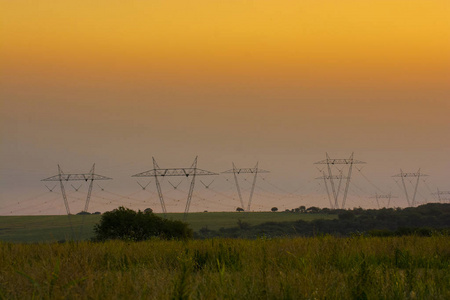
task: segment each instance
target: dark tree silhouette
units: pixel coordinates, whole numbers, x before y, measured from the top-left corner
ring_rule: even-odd
[[[95,240],[101,241],[111,239],[118,239],[138,241],[146,240],[152,237],[157,237],[165,239],[183,239],[190,238],[194,235],[192,229],[188,227],[188,224],[183,222],[164,219],[150,212],[145,213],[141,211],[137,212],[124,207],[120,207],[112,211],[104,213],[101,218],[100,223],[95,225],[94,230],[96,234]]]

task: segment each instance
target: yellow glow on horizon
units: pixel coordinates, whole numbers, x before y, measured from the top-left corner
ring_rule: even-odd
[[[86,72],[134,74],[145,77],[148,71],[168,73],[183,80],[202,80],[214,76],[219,80],[239,80],[250,77],[274,79],[280,76],[314,81],[347,80],[368,76],[376,80],[391,82],[393,77],[413,84],[420,80],[441,84],[449,78],[450,59],[450,5],[447,0],[427,1],[423,0],[361,1],[357,0],[329,1],[236,1],[227,2],[207,1],[95,1],[48,1],[35,2],[23,1],[1,1],[1,63],[6,69],[15,68],[45,72],[68,73],[80,76]]]

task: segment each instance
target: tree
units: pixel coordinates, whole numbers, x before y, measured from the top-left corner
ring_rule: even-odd
[[[301,206],[292,210],[294,211],[292,212],[299,213],[304,213],[306,212],[306,208],[305,206]]]
[[[152,213],[145,213],[141,211],[135,211],[124,207],[120,207],[109,212],[105,212],[102,216],[99,224],[95,224],[94,231],[96,235],[95,240],[102,241],[110,239],[118,239],[138,241],[146,240],[152,237],[157,237],[167,239],[183,239],[190,238],[194,235],[192,229],[188,227],[188,224],[180,221],[174,221],[161,218]]]
[[[307,213],[320,213],[321,209],[317,207],[313,206],[311,207],[310,207],[307,209],[306,210]]]
[[[271,210],[273,212],[277,212],[278,210],[278,208],[276,207],[272,207]]]

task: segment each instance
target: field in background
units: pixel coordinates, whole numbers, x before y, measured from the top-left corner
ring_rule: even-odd
[[[60,215],[58,216],[0,216],[0,240],[14,242],[48,242],[71,239],[72,236],[71,227],[67,216]],[[190,213],[186,221],[195,232],[205,227],[211,230],[236,226],[239,219],[253,225],[260,224],[266,222],[274,222],[293,221],[301,219],[306,221],[310,221],[316,219],[332,219],[337,217],[336,215],[320,214],[302,214],[278,212],[253,212],[249,213],[227,212],[210,212],[206,213]],[[72,215],[71,220],[73,226],[75,239],[80,240],[86,240],[93,236],[93,226],[100,221],[101,215],[86,215],[83,222],[83,216],[79,215]],[[183,220],[183,214],[179,213],[168,213],[167,218],[175,220]]]

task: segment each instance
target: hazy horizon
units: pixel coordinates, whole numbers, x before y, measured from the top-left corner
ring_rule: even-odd
[[[153,155],[162,168],[189,167],[197,154],[199,168],[216,172],[229,170],[233,161],[238,167],[249,168],[259,162],[259,167],[271,171],[265,180],[258,180],[252,207],[257,210],[292,208],[300,206],[329,206],[326,191],[315,178],[321,176],[313,162],[325,159],[326,151],[332,158],[348,158],[353,151],[356,159],[367,162],[361,173],[355,169],[346,207],[376,207],[374,193],[393,192],[392,206],[407,206],[406,199],[391,176],[401,172],[422,172],[429,175],[419,186],[417,202],[436,201],[431,194],[438,189],[449,191],[450,145],[450,2],[445,0],[381,1],[236,1],[220,3],[203,0],[135,1],[128,2],[92,1],[0,1],[0,215],[47,212],[66,213],[61,196],[48,191],[41,179],[57,174],[57,163],[68,173],[87,173],[94,162],[97,173],[114,179],[104,183],[112,194],[106,194],[96,184],[90,208],[98,210],[123,203],[142,209],[148,204],[157,211],[161,209],[157,196],[142,190],[131,175],[151,169]],[[208,192],[198,180],[191,210],[234,210],[239,204],[235,190],[221,174],[213,184],[218,193]],[[184,211],[188,183],[185,179],[180,187],[185,193],[174,190],[166,180],[163,187],[167,195],[168,211]],[[85,194],[76,191],[68,184],[75,213],[82,209]],[[150,192],[156,191],[152,181]]]

